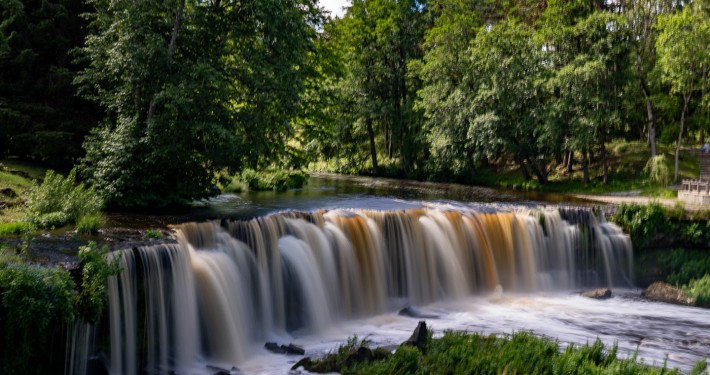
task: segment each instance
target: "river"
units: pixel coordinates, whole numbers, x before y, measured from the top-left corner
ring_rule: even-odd
[[[524,330],[559,340],[562,345],[591,343],[598,337],[608,345],[618,344],[621,356],[633,355],[650,364],[691,369],[696,362],[710,355],[710,310],[651,302],[640,298],[640,290],[633,290],[630,242],[616,227],[598,220],[593,212],[580,202],[570,202],[563,196],[534,196],[492,189],[380,179],[313,177],[307,187],[295,191],[224,195],[197,204],[191,211],[112,215],[113,225],[199,221],[220,217],[232,219],[179,226],[177,244],[143,248],[118,254],[127,272],[110,282],[110,349],[104,353],[112,373],[157,372],[188,369],[192,373],[211,373],[208,365],[228,369],[235,364],[244,374],[285,374],[299,357],[272,354],[262,348],[265,341],[300,344],[311,357],[333,351],[353,334],[371,341],[373,346],[395,347],[409,336],[419,319],[397,315],[398,310],[410,304],[436,318],[425,319],[437,335],[448,329],[501,334]],[[595,286],[613,286],[613,298],[601,301],[579,297],[579,290]]]

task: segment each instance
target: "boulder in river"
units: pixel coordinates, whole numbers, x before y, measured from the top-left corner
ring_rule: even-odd
[[[292,343],[288,345],[279,345],[274,342],[268,342],[264,344],[264,348],[274,353],[279,354],[301,355],[305,355],[305,349]]]
[[[414,331],[410,338],[401,344],[401,346],[414,346],[421,350],[423,350],[426,343],[427,338],[429,332],[427,327],[425,321],[420,321]]]
[[[611,289],[607,288],[596,288],[598,289],[594,289],[581,293],[582,296],[594,299],[601,299],[599,300],[607,299],[611,298],[612,294],[612,293]]]
[[[643,296],[651,300],[662,302],[692,306],[695,305],[695,301],[693,297],[687,296],[683,291],[664,282],[654,282],[641,294]]]
[[[425,319],[437,319],[440,317],[437,315],[424,312],[417,308],[413,306],[407,306],[399,311],[399,316],[405,316],[414,318]]]

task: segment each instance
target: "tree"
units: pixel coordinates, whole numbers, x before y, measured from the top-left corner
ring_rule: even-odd
[[[389,159],[399,155],[403,169],[408,171],[412,166],[419,133],[413,107],[417,85],[408,72],[408,62],[419,55],[424,23],[425,2],[412,0],[397,2],[382,0],[355,0],[343,18],[333,21],[340,30],[338,42],[343,44],[342,57],[345,63],[345,72],[341,86],[346,96],[354,99],[352,132],[358,134],[364,133],[369,145],[369,153],[373,173],[378,174],[378,142],[380,138]]]
[[[98,109],[76,95],[72,81],[80,67],[73,64],[70,51],[82,44],[85,36],[86,21],[79,16],[89,8],[80,0],[31,0],[20,2],[12,0],[1,0],[0,8],[0,155],[11,155],[39,160],[54,165],[68,165],[82,155],[81,145],[85,136],[100,116]]]
[[[464,76],[464,84],[472,88],[470,109],[466,110],[470,117],[466,141],[472,144],[475,155],[491,157],[502,152],[510,153],[518,165],[525,179],[529,178],[529,169],[536,176],[541,184],[547,183],[547,165],[554,146],[557,130],[552,123],[547,121],[546,104],[548,95],[545,84],[549,70],[543,62],[542,46],[534,41],[532,29],[514,22],[506,21],[479,31],[472,50],[473,69]]]
[[[303,77],[308,70],[307,54],[312,49],[313,21],[318,13],[313,1],[189,2],[182,0],[165,0],[150,2],[135,2],[92,0],[91,4],[96,8],[91,24],[92,31],[81,51],[83,56],[90,64],[76,80],[84,96],[98,102],[108,113],[102,124],[85,143],[87,153],[82,170],[111,204],[131,207],[180,203],[209,195],[215,171],[225,167],[237,170],[246,164],[257,167],[283,156],[285,140],[290,119],[297,112]]]
[[[632,35],[631,41],[634,47],[636,73],[639,79],[639,85],[645,101],[647,120],[646,128],[651,157],[655,157],[657,153],[656,146],[656,119],[654,112],[652,97],[654,92],[653,87],[652,72],[656,63],[656,52],[655,45],[658,34],[656,26],[659,15],[671,12],[675,5],[673,0],[644,0],[640,1],[629,1],[625,9],[624,13]]]
[[[421,60],[415,62],[414,66],[418,77],[422,82],[422,87],[418,94],[416,109],[421,111],[423,118],[423,131],[430,155],[426,165],[428,177],[447,180],[469,178],[476,164],[481,161],[480,155],[476,156],[473,143],[468,141],[469,117],[463,113],[464,108],[468,108],[472,89],[463,83],[464,76],[472,69],[471,50],[475,38],[481,27],[488,23],[497,21],[503,11],[493,2],[482,2],[463,0],[443,0],[430,2],[430,13],[434,19],[432,27],[426,31],[423,46],[425,53]]]
[[[683,103],[680,118],[680,127],[675,152],[674,181],[678,181],[679,160],[680,148],[685,127],[685,121],[690,101],[693,95],[702,89],[704,83],[707,79],[707,70],[710,63],[710,56],[708,48],[710,44],[710,22],[707,16],[701,14],[701,10],[692,6],[687,6],[681,11],[671,15],[664,15],[659,17],[658,24],[659,35],[655,45],[658,55],[657,66],[664,81],[671,85],[671,93],[680,95]]]

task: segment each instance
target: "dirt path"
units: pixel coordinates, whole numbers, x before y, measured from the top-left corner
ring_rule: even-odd
[[[666,207],[673,208],[678,202],[682,203],[687,211],[701,211],[710,210],[710,206],[686,203],[675,198],[659,198],[639,196],[602,195],[586,194],[569,194],[569,196],[582,199],[599,202],[617,205],[624,203],[630,203],[647,204],[653,202],[659,203]]]

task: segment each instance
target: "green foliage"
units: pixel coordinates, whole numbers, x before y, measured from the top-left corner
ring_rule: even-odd
[[[72,81],[76,73],[81,67],[72,63],[70,51],[82,44],[86,35],[86,19],[80,16],[91,9],[82,1],[58,0],[34,1],[1,0],[0,5],[0,124],[0,157],[10,155],[30,158],[54,165],[68,165],[72,160],[82,156],[81,144],[90,127],[95,125],[99,115],[96,107],[77,97]]]
[[[88,215],[80,217],[77,223],[76,227],[76,231],[81,234],[92,235],[97,234],[99,229],[103,226],[103,219],[101,215]]]
[[[690,250],[679,248],[669,250],[660,252],[654,255],[655,261],[660,269],[662,274],[666,276],[666,281],[670,284],[678,286],[687,284],[694,279],[699,279],[710,273],[710,255],[707,251],[695,250]]]
[[[162,239],[163,237],[163,235],[160,230],[152,229],[148,229],[147,231],[146,229],[145,235],[147,238],[154,239]]]
[[[649,178],[652,182],[657,183],[665,187],[671,182],[672,176],[670,167],[669,162],[664,154],[660,154],[650,158],[644,168],[644,172],[648,174]]]
[[[111,205],[131,207],[179,204],[211,195],[214,172],[226,168],[239,171],[245,165],[256,168],[287,159],[286,136],[291,130],[289,123],[299,109],[303,81],[310,73],[310,58],[316,33],[314,27],[320,22],[315,0],[224,2],[178,2],[167,0],[144,2],[107,1],[91,0],[97,12],[92,16],[91,30],[80,56],[90,64],[76,79],[84,96],[95,101],[106,110],[106,118],[85,142],[86,154],[81,170]]]
[[[629,234],[635,246],[641,246],[651,239],[651,237],[661,231],[664,227],[666,223],[663,207],[657,203],[651,203],[647,205],[633,204],[622,204],[611,220],[623,228],[625,232]]]
[[[24,234],[30,231],[30,225],[25,222],[13,222],[9,223],[0,223],[0,236],[19,236]]]
[[[300,188],[307,183],[308,174],[299,170],[294,171],[278,170],[272,170],[257,172],[251,169],[247,169],[242,172],[240,180],[248,186],[249,190],[256,191],[261,191],[270,190],[281,191],[293,188]]]
[[[514,374],[628,374],[679,374],[678,370],[651,367],[637,362],[635,357],[629,358],[617,358],[617,346],[606,348],[598,338],[594,343],[580,346],[571,345],[561,352],[557,342],[549,339],[537,337],[527,332],[518,332],[508,337],[488,336],[483,335],[449,331],[444,333],[443,337],[429,340],[427,352],[423,353],[415,347],[402,346],[397,349],[394,355],[370,362],[360,363],[353,367],[341,369],[342,374]],[[337,353],[325,356],[321,361],[332,361],[338,356],[344,359],[346,353],[350,353],[357,344],[350,339],[347,344],[339,348]],[[317,360],[317,365],[324,363]]]
[[[57,359],[52,357],[52,340],[61,335],[63,326],[72,322],[75,316],[73,289],[74,284],[68,272],[61,269],[14,263],[0,264],[0,289],[2,296],[0,307],[0,324],[2,324],[2,352],[0,352],[0,369],[5,374],[50,373],[50,369],[44,368]]]
[[[691,280],[687,285],[683,287],[683,291],[694,298],[696,306],[710,307],[710,267],[709,267],[706,274],[700,278]]]
[[[72,169],[68,176],[64,177],[50,170],[46,173],[43,183],[35,186],[29,192],[26,210],[26,220],[32,225],[42,228],[53,228],[77,222],[83,216],[97,216],[103,206],[103,201],[92,187],[86,188],[83,183],[76,184],[76,169]]]
[[[81,316],[88,322],[93,323],[97,323],[101,317],[108,299],[107,277],[119,274],[121,269],[118,263],[118,259],[112,259],[107,256],[108,250],[107,246],[100,246],[92,241],[86,246],[80,246],[78,255],[82,263],[82,282],[80,287],[79,298],[77,306],[77,312]]]

